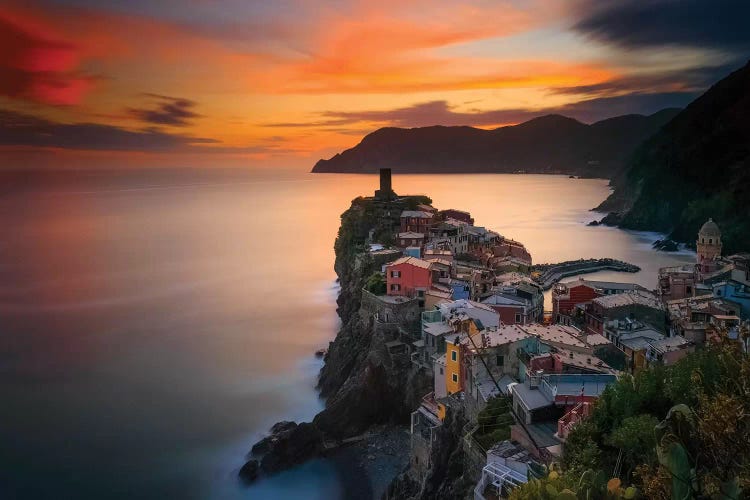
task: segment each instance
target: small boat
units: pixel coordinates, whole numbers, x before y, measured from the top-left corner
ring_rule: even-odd
[[[321,358],[325,356],[327,353],[327,349],[323,348],[322,348],[315,351],[315,355],[317,358]]]

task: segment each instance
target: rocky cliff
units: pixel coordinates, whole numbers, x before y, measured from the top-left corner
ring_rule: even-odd
[[[613,179],[615,191],[597,210],[613,213],[602,222],[620,225],[624,228],[668,232],[674,240],[692,243],[699,228],[709,218],[713,218],[722,228],[725,254],[750,249],[750,151],[750,62],[713,86],[672,119],[638,149],[622,174]]]
[[[405,354],[396,356],[389,354],[385,344],[399,334],[397,326],[376,323],[370,312],[362,309],[362,289],[366,280],[378,265],[364,249],[365,241],[371,229],[377,233],[394,221],[388,221],[388,213],[358,198],[344,214],[335,245],[336,258],[335,269],[342,287],[337,301],[342,327],[329,347],[319,381],[320,394],[326,398],[326,407],[311,422],[294,427],[285,422],[273,426],[277,431],[254,447],[254,459],[259,473],[272,474],[324,452],[324,442],[331,443],[362,434],[377,425],[391,423],[408,424],[410,414],[419,404],[420,398],[431,390],[432,379],[413,365]],[[255,471],[256,467],[251,465],[245,468]]]
[[[460,500],[467,497],[476,482],[477,477],[466,477],[464,463],[465,457],[462,446],[463,430],[466,422],[462,414],[449,411],[443,424],[437,431],[430,455],[430,465],[423,481],[419,482],[415,480],[412,471],[408,468],[393,480],[384,496],[384,500],[427,500],[436,498]]]

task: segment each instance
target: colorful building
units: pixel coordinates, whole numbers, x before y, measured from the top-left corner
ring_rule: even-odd
[[[556,284],[552,292],[552,299],[553,321],[560,323],[569,325],[573,323],[573,317],[577,306],[589,302],[598,297],[606,295],[613,295],[633,290],[647,290],[639,285],[631,283],[606,282],[602,281],[592,281],[579,278],[578,280]]]
[[[603,334],[605,323],[616,319],[621,320],[627,318],[636,319],[650,324],[660,329],[666,329],[667,319],[666,309],[661,301],[652,293],[640,290],[634,290],[619,294],[597,297],[585,306],[585,329],[588,334]]]
[[[386,274],[387,294],[391,295],[412,297],[424,295],[422,294],[431,287],[433,280],[432,263],[410,256],[406,256],[396,260],[386,266]]]
[[[425,234],[416,232],[407,231],[399,233],[396,239],[396,246],[401,248],[412,247],[420,247],[424,244],[425,240]]]
[[[445,219],[454,219],[465,223],[469,225],[474,225],[474,220],[471,216],[469,212],[464,211],[455,209],[447,209],[439,212],[441,216]]]
[[[405,210],[400,214],[400,232],[403,233],[409,232],[426,234],[433,223],[434,214],[428,212]]]
[[[503,324],[527,324],[541,321],[543,317],[543,294],[539,286],[522,282],[514,284],[509,284],[493,288],[493,294],[481,301],[497,311]]]
[[[445,340],[446,349],[445,370],[445,388],[448,394],[454,394],[463,391],[463,385],[464,379],[462,370],[461,335],[454,336],[450,335]]]

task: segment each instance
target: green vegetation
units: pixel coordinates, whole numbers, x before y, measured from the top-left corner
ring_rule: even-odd
[[[511,413],[511,403],[507,397],[499,396],[489,400],[485,408],[479,413],[477,420],[478,427],[473,436],[482,447],[487,450],[497,443],[510,438],[510,426],[515,422]]]
[[[720,344],[692,354],[672,366],[658,366],[639,372],[635,377],[626,375],[607,389],[594,407],[591,417],[573,428],[566,442],[561,462],[562,472],[516,489],[510,498],[559,498],[551,495],[536,496],[550,484],[558,493],[567,488],[575,498],[621,498],[613,495],[627,495],[627,489],[602,493],[600,480],[596,481],[598,493],[587,497],[581,488],[581,479],[591,471],[598,477],[613,478],[635,488],[646,498],[666,500],[670,498],[691,499],[707,498],[726,499],[745,498],[741,495],[750,488],[750,357],[737,348],[738,344],[725,340]]]
[[[341,222],[334,245],[336,259],[346,261],[353,259],[356,254],[364,251],[364,247],[370,226],[370,222],[367,216],[367,212],[363,204],[364,200],[360,197],[352,201],[352,207],[341,215]]]
[[[376,271],[367,278],[365,285],[365,289],[371,293],[375,295],[385,295],[387,291],[387,284],[383,273]]]
[[[432,199],[425,195],[410,195],[405,199],[404,208],[406,210],[416,210],[418,205],[422,204],[425,205],[432,205]]]
[[[638,490],[632,486],[623,487],[620,480],[616,478],[608,479],[603,471],[595,472],[591,470],[587,470],[578,477],[571,474],[561,474],[552,469],[544,479],[533,479],[524,485],[513,490],[509,496],[510,500],[554,500],[633,499],[639,497]]]

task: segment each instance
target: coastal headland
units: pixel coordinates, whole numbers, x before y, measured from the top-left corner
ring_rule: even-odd
[[[540,324],[545,321],[542,292],[563,277],[605,268],[635,273],[638,267],[610,259],[585,260],[535,266],[524,244],[477,225],[469,213],[456,209],[438,210],[427,195],[399,196],[391,189],[390,172],[381,172],[381,186],[374,196],[356,198],[343,216],[334,246],[336,272],[341,287],[336,306],[342,326],[334,341],[329,344],[317,386],[327,407],[308,423],[281,422],[273,426],[269,436],[254,445],[239,475],[250,482],[319,456],[340,457],[343,449],[363,447],[362,443],[377,442],[379,433],[408,441],[413,412],[426,405],[444,416],[422,476],[432,474],[441,479],[418,486],[405,479],[415,476],[407,470],[390,490],[408,489],[413,492],[429,488],[458,491],[466,486],[450,465],[459,459],[465,429],[477,416],[439,407],[434,398],[435,379],[443,377],[432,364],[439,349],[425,348],[424,315],[444,304],[459,303],[486,310],[510,323]],[[368,459],[379,461],[381,449],[365,446]],[[384,489],[382,476],[370,486],[379,494]],[[407,460],[414,450],[400,457]]]

